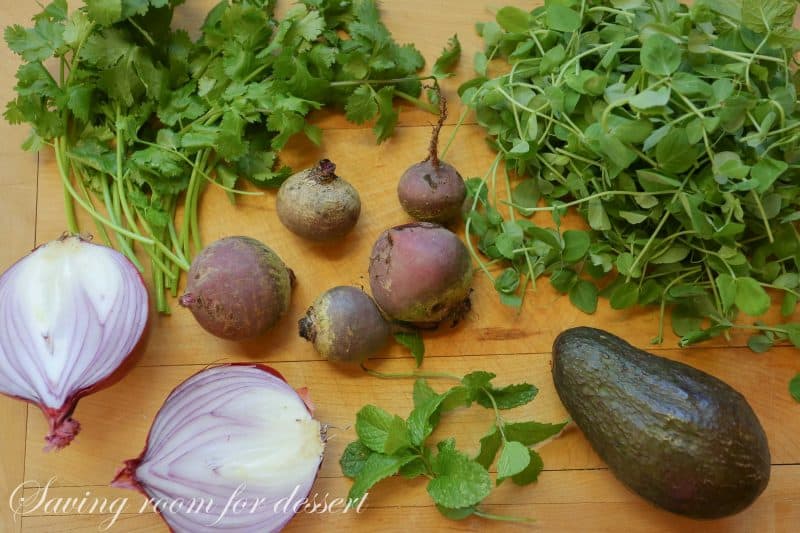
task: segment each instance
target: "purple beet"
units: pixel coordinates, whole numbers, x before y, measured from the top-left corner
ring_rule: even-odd
[[[360,215],[361,206],[359,194],[351,184],[336,175],[336,164],[324,158],[316,166],[294,174],[282,184],[277,197],[277,213],[284,226],[297,235],[311,240],[326,241],[341,238],[355,226]]]
[[[312,343],[317,352],[330,361],[359,363],[377,352],[386,344],[391,332],[390,327],[371,297],[357,288],[346,286],[338,286],[327,291],[318,297],[307,311],[306,316],[299,321],[299,335]]]
[[[206,247],[194,260],[189,271],[186,290],[178,302],[183,306],[189,308],[200,325],[209,332],[225,339],[240,340],[259,336],[275,325],[288,309],[294,276],[274,251],[259,241],[248,237],[228,237],[217,241]]]
[[[446,98],[439,93],[440,103],[440,117],[433,131],[428,156],[425,160],[413,165],[405,171],[398,184],[398,197],[402,207],[412,217],[421,221],[444,223],[450,221],[459,214],[466,195],[466,188],[462,177],[453,166],[440,160],[438,156],[438,140],[440,131],[447,116]]]
[[[372,250],[369,269],[371,291],[376,302],[386,315],[396,320],[425,327],[436,326],[444,321],[458,322],[469,308],[469,296],[473,273],[470,255],[466,247],[456,235],[440,225],[424,222],[419,222],[394,227],[381,234]]]

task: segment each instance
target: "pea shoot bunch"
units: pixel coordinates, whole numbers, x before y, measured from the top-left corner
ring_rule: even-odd
[[[474,58],[477,77],[460,86],[459,94],[487,133],[498,156],[484,178],[470,180],[472,207],[466,219],[467,234],[480,253],[506,268],[498,275],[477,257],[505,303],[520,307],[526,287],[542,274],[579,309],[593,314],[600,295],[609,298],[612,309],[623,309],[638,305],[660,306],[660,322],[653,342],[662,342],[665,313],[670,309],[673,329],[684,346],[727,333],[733,328],[751,329],[750,347],[759,352],[784,339],[800,347],[800,324],[737,319],[740,311],[755,318],[765,314],[778,298],[784,318],[793,316],[800,293],[800,239],[795,222],[800,219],[800,131],[795,54],[800,44],[800,33],[792,27],[796,1],[697,0],[690,8],[673,0],[548,0],[531,12],[512,7],[499,9],[495,20],[477,25],[486,47]],[[587,230],[562,230],[563,215],[573,207],[588,224]],[[551,214],[555,227],[538,226],[529,218],[540,210]],[[505,183],[508,197],[498,197]]]

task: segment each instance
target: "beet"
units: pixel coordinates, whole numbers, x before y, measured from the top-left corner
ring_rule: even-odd
[[[209,332],[225,339],[240,340],[259,336],[275,325],[289,307],[294,276],[274,251],[259,241],[252,238],[239,236],[221,239],[207,246],[194,260],[189,271],[186,291],[179,301],[182,306],[189,308],[200,325]]]
[[[341,238],[355,226],[360,215],[361,205],[358,192],[353,186],[335,174],[336,164],[324,158],[316,166],[294,174],[282,184],[277,197],[277,213],[284,226],[297,235],[311,240],[324,241]]]
[[[318,297],[298,324],[300,336],[312,342],[317,352],[330,361],[360,363],[381,349],[386,343],[391,332],[390,327],[371,297],[357,288],[345,286],[338,286],[327,291]]]
[[[438,140],[440,131],[447,116],[446,98],[439,93],[440,103],[440,116],[432,134],[428,158],[409,167],[402,176],[398,185],[398,198],[403,209],[413,218],[422,221],[445,223],[453,219],[459,214],[466,195],[466,188],[463,178],[452,165],[439,160],[438,153]]]
[[[456,235],[440,225],[424,222],[419,222],[394,227],[381,234],[372,250],[369,269],[371,291],[379,307],[391,318],[421,326],[435,326],[446,320],[456,323],[469,308],[469,296],[473,270],[470,256],[466,247]]]

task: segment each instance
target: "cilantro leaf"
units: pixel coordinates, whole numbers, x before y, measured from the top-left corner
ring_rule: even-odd
[[[376,100],[378,107],[378,118],[373,128],[378,143],[381,143],[390,137],[393,133],[398,120],[398,114],[393,105],[393,101],[395,90],[393,86],[387,86],[377,92],[376,96]],[[418,356],[415,353],[415,357],[418,361],[418,367],[424,354],[424,348],[422,354]]]
[[[105,26],[109,26],[121,19],[122,15],[122,0],[85,0],[87,11],[90,17],[98,23]]]
[[[435,63],[431,74],[438,79],[442,79],[452,76],[452,70],[459,61],[461,53],[461,45],[456,34],[452,36],[449,40],[444,50]]]
[[[348,99],[345,107],[346,117],[348,120],[357,124],[362,124],[373,118],[378,112],[379,108],[373,89],[367,85],[362,85],[352,93]]]
[[[428,484],[427,490],[436,504],[452,509],[469,507],[475,505],[488,496],[491,491],[491,482],[488,471],[481,465],[455,449],[455,439],[449,439],[438,444],[439,451],[432,461],[432,470],[435,476]]]
[[[51,57],[64,43],[63,38],[64,24],[53,22],[46,20],[38,20],[32,29],[26,29],[19,25],[13,25],[5,29],[4,36],[6,42],[11,50],[22,57],[26,61],[32,62],[43,61]]]

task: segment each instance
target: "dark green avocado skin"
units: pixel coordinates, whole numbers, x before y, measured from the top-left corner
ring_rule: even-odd
[[[766,488],[770,474],[770,456],[766,435],[753,410],[741,394],[717,378],[684,364],[650,354],[605,331],[586,327],[568,329],[556,338],[553,348],[553,379],[561,400],[594,449],[621,481],[641,496],[664,509],[689,517],[708,519],[731,515],[748,507]]]

